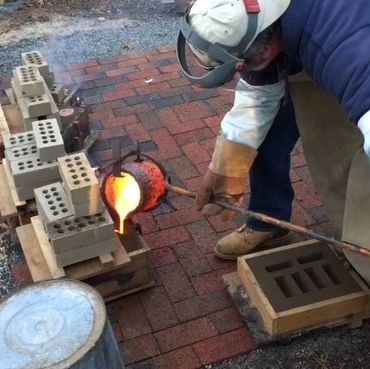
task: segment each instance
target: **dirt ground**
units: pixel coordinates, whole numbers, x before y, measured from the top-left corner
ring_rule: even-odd
[[[174,9],[173,1],[163,2],[159,0],[108,0],[104,1],[100,0],[30,0],[22,1],[18,0],[13,2],[6,3],[7,9],[5,10],[0,8],[0,33],[2,36],[9,31],[20,30],[26,26],[38,22],[44,23],[59,19],[59,16],[84,18],[88,19],[95,18],[103,18],[109,20],[126,18],[139,21],[144,20],[148,20],[154,17],[164,17],[171,14]]]

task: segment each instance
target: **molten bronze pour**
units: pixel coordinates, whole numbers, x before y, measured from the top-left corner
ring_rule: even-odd
[[[153,209],[166,199],[168,191],[174,192],[179,195],[194,198],[196,197],[196,193],[187,190],[170,184],[164,168],[147,155],[143,155],[152,161],[144,161],[140,158],[139,160],[121,166],[121,172],[119,178],[113,174],[108,175],[103,183],[103,196],[108,207],[111,211],[117,215],[120,220],[118,231],[121,235],[124,231],[124,220],[130,218],[137,213],[149,211]],[[226,208],[258,220],[322,241],[327,242],[341,249],[347,250],[365,256],[370,257],[370,249],[322,235],[312,231],[304,227],[271,217],[264,214],[252,211],[215,199],[211,199],[211,203],[215,204],[223,208]]]

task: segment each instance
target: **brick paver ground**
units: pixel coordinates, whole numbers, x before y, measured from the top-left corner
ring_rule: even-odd
[[[220,276],[235,269],[235,263],[219,260],[211,253],[216,241],[244,220],[237,216],[234,221],[223,223],[216,217],[204,218],[192,208],[192,200],[172,195],[170,201],[176,210],[164,204],[150,213],[140,214],[135,218],[142,226],[146,240],[151,249],[151,256],[156,268],[156,285],[152,288],[118,300],[108,304],[109,314],[127,369],[164,368],[192,369],[250,351],[255,348],[253,341],[235,309]],[[175,184],[195,190],[208,165],[222,116],[232,105],[233,93],[222,89],[202,90],[191,85],[181,74],[173,48],[164,48],[144,53],[106,60],[95,60],[84,63],[53,67],[58,81],[80,84],[86,103],[90,109],[91,129],[103,131],[94,149],[93,159],[100,164],[112,158],[111,147],[112,139],[119,137],[128,152],[132,149],[136,141],[140,140],[142,150],[163,163]],[[293,221],[297,223],[328,234],[332,234],[332,227],[312,186],[301,148],[299,144],[293,153],[291,176],[296,194]],[[12,270],[19,284],[30,280],[26,265],[16,265]],[[2,78],[3,85],[9,80]]]

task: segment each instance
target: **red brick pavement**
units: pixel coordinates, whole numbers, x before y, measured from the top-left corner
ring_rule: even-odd
[[[156,269],[157,283],[154,288],[109,303],[108,311],[127,368],[167,368],[192,369],[254,350],[254,343],[236,311],[221,279],[221,275],[235,269],[235,263],[219,260],[212,253],[215,242],[231,229],[242,223],[243,219],[237,216],[235,221],[223,223],[216,217],[205,219],[192,209],[192,201],[172,195],[169,200],[178,210],[163,204],[151,213],[137,215],[136,220],[141,223],[146,240],[152,250],[151,255]],[[209,162],[222,115],[231,107],[234,93],[223,90],[203,90],[193,86],[182,76],[177,64],[173,48],[162,48],[148,52],[106,60],[98,60],[55,68],[57,81],[73,79],[81,88],[90,110],[90,123],[92,128],[102,130],[103,134],[95,147],[95,160],[103,162],[111,158],[111,138],[119,137],[126,150],[131,150],[136,140],[140,140],[143,151],[157,159],[162,160],[174,183],[195,190]],[[319,200],[313,190],[301,148],[298,144],[292,155],[292,180],[296,194],[293,221],[320,230],[332,231]],[[15,279],[19,284],[31,279],[24,267],[18,265],[13,268]]]

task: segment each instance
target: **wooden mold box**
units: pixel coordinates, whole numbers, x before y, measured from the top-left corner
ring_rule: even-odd
[[[113,258],[110,262],[105,263],[97,258],[92,259],[61,268],[57,267],[50,242],[39,217],[37,216],[31,218],[31,224],[22,225],[16,228],[17,235],[26,259],[27,264],[34,282],[51,279],[66,278],[80,280],[85,282],[96,288],[107,302],[154,285],[154,279],[153,268],[149,256],[149,249],[144,240],[139,234],[132,235],[133,241],[126,250],[124,243],[117,236],[117,247],[116,251],[112,253]]]
[[[237,274],[250,299],[252,305],[256,308],[262,319],[266,330],[270,336],[277,336],[321,326],[338,322],[351,318],[362,318],[370,315],[370,297],[368,287],[355,273],[348,269],[332,250],[321,241],[311,240],[243,256],[238,259]]]

